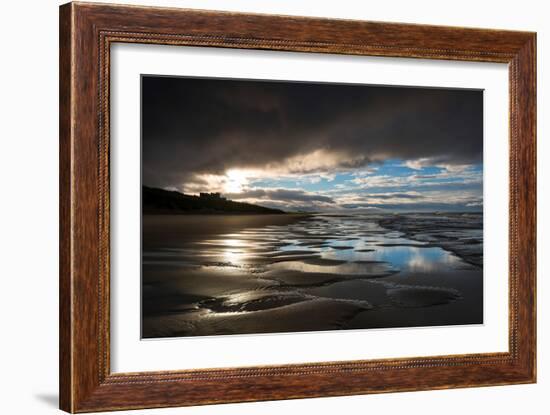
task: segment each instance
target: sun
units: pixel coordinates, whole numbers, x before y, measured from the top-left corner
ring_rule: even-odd
[[[226,179],[224,185],[224,193],[240,193],[243,191],[243,187],[248,183],[247,173],[243,170],[236,169],[232,169],[227,171],[225,175]]]

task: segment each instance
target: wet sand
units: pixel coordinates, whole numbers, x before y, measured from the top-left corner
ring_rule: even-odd
[[[483,267],[483,261],[483,215],[479,213],[448,213],[444,214],[426,213],[418,213],[416,214],[392,215],[381,219],[379,223],[386,228],[402,232],[409,238],[416,241],[426,242],[443,248],[458,255],[466,262]]]
[[[311,217],[306,214],[223,214],[214,215],[189,214],[185,215],[143,215],[142,224],[143,239],[142,239],[143,247],[167,246],[174,247],[183,246],[188,240],[201,239],[210,235],[221,235],[239,231],[248,228],[259,228],[267,226],[284,226]]]
[[[232,334],[239,334],[466,324],[482,324],[483,312],[483,288],[482,267],[470,258],[442,248],[448,238],[438,239],[432,227],[428,229],[429,241],[423,241],[420,227],[410,239],[407,232],[379,225],[391,218],[381,215],[143,215],[142,312],[142,337],[147,338]],[[406,223],[407,216],[391,223]],[[446,221],[452,224],[454,217]]]

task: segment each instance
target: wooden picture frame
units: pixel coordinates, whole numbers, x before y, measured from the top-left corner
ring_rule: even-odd
[[[100,4],[70,3],[60,7],[60,407],[68,413],[328,396],[527,383],[536,381],[536,322],[535,318],[536,220],[536,34],[525,32],[278,16]],[[110,261],[109,234],[109,79],[110,45],[118,42],[152,44],[204,46],[340,54],[507,63],[509,67],[510,142],[509,323],[509,352],[375,360],[293,364],[276,366],[135,373],[110,373],[109,274]]]

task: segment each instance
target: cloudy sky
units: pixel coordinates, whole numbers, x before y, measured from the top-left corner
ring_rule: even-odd
[[[290,210],[364,210],[413,211],[440,210],[482,210],[483,131],[483,93],[478,90],[469,90],[261,81],[142,76],[142,180],[144,185],[180,191],[189,194],[204,192],[220,192],[230,199]]]

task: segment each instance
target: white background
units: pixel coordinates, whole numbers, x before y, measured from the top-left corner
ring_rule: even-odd
[[[2,42],[0,134],[3,146],[0,155],[2,194],[0,206],[1,275],[3,283],[0,295],[2,338],[0,345],[0,361],[2,389],[1,412],[12,414],[31,414],[57,413],[57,310],[58,298],[57,268],[58,130],[57,1],[43,0],[22,2],[4,2],[2,9]],[[538,218],[539,384],[529,385],[301,400],[142,411],[142,413],[175,414],[274,414],[284,412],[341,413],[345,411],[393,414],[401,411],[414,414],[459,414],[489,411],[501,414],[533,413],[542,414],[548,412],[550,383],[550,344],[548,337],[549,305],[541,300],[549,295],[550,285],[545,278],[550,266],[547,253],[550,249],[549,223],[550,199],[547,183],[550,179],[550,146],[547,141],[549,124],[546,118],[550,88],[543,81],[545,68],[550,64],[548,43],[550,15],[543,1],[462,1],[458,2],[414,1],[359,2],[352,0],[324,1],[273,0],[251,1],[142,1],[134,0],[133,3],[287,14],[528,30],[538,31],[538,126],[539,148],[538,171],[539,193]]]
[[[111,250],[111,369],[115,372],[125,372],[242,366],[399,357],[426,356],[508,351],[508,264],[506,260],[508,252],[508,67],[504,64],[403,59],[244,50],[119,44],[112,47],[111,56]],[[328,82],[371,83],[382,85],[405,85],[484,89],[484,325],[367,330],[356,330],[254,335],[192,337],[139,341],[141,284],[140,279],[140,74],[207,76]]]

